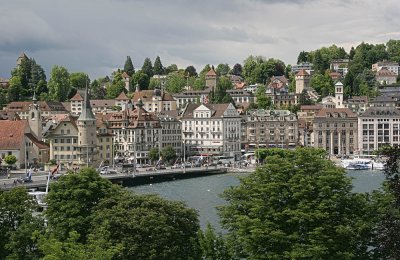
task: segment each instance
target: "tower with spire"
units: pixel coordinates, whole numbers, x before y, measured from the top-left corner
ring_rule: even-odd
[[[29,126],[31,130],[34,135],[38,140],[42,140],[42,124],[40,107],[37,100],[35,91],[32,99],[32,103],[29,107],[29,121],[28,119]]]
[[[83,165],[87,165],[91,164],[96,153],[96,143],[97,139],[96,126],[96,119],[92,111],[88,94],[88,90],[86,86],[85,96],[84,97],[84,101],[81,114],[77,120],[78,134],[78,155],[79,163]]]

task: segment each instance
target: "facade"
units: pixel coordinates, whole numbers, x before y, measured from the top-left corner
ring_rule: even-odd
[[[311,71],[313,71],[313,65],[312,63],[304,62],[302,63],[300,63],[292,66],[292,73],[296,74],[302,70],[304,70],[308,72],[310,74]]]
[[[330,67],[331,70],[337,72],[339,72],[343,77],[347,75],[348,69],[349,59],[333,59],[335,60],[331,60]]]
[[[358,151],[357,138],[358,134],[357,129],[358,124],[357,115],[347,108],[322,108],[315,116],[313,124],[314,138],[314,147],[326,150],[328,154],[341,156],[344,155],[350,155]]]
[[[302,105],[299,112],[297,112],[297,115],[299,123],[299,143],[300,145],[305,146],[314,147],[314,137],[313,124],[315,116],[323,107],[322,105]]]
[[[205,84],[207,88],[215,89],[217,84],[217,75],[213,67],[207,73],[205,76]]]
[[[249,105],[247,104],[253,103],[255,102],[255,98],[253,94],[243,90],[244,89],[230,89],[225,92],[230,95],[230,96],[233,100],[235,104],[235,106],[239,107],[242,106],[246,107]]]
[[[246,112],[246,124],[247,122],[246,134],[247,138],[246,143],[246,149],[251,151],[260,148],[271,148],[275,147],[288,148],[293,148],[297,145],[298,139],[298,124],[296,115],[287,110],[270,110],[258,109],[256,110],[250,110]]]
[[[311,87],[310,83],[311,77],[309,73],[306,70],[302,69],[295,75],[296,87],[296,94],[300,94],[304,91],[302,90],[307,90]]]
[[[183,153],[182,130],[182,123],[179,121],[178,112],[176,109],[171,111],[164,111],[156,114],[160,122],[161,128],[161,137],[160,141],[161,143],[160,150],[168,146],[172,146],[176,152],[178,157],[183,157]]]
[[[41,116],[48,116],[56,114],[64,114],[69,112],[65,109],[65,108],[61,102],[49,101],[39,101],[37,103],[40,110]],[[3,110],[7,112],[16,112],[22,120],[23,119],[29,119],[30,117],[29,112],[30,114],[30,107],[32,106],[32,102],[30,101],[16,101],[8,104]]]
[[[190,103],[194,104],[199,103],[208,104],[209,100],[209,96],[212,89],[208,88],[204,90],[189,90],[179,93],[173,95],[173,97],[176,101],[176,107],[180,109],[183,109],[186,105]]]
[[[399,75],[400,66],[399,65],[397,62],[385,61],[381,61],[374,64],[372,64],[372,71],[378,72],[379,71],[383,69],[386,69],[397,75]]]
[[[140,100],[142,103],[144,109],[149,112],[156,112],[173,110],[177,110],[177,102],[172,95],[163,91],[159,89],[155,89],[153,90],[144,90],[135,92],[133,98],[133,106],[137,106]]]
[[[74,115],[80,115],[81,111],[82,113],[83,102],[84,100],[81,94],[80,94],[78,90],[77,92],[70,100],[70,112]]]
[[[394,145],[395,144],[400,145],[400,110],[394,107],[381,106],[379,107],[370,107],[359,117],[358,122],[358,141],[360,149],[360,154],[372,154],[381,147],[388,144]]]
[[[383,68],[378,71],[377,71],[375,75],[376,81],[377,81],[382,85],[389,85],[394,84],[396,83],[398,74],[395,73],[391,71],[386,68]]]
[[[241,118],[235,108],[232,104],[193,104],[189,103],[186,106],[181,117],[182,127],[182,138],[186,156],[192,155],[215,156],[231,156],[237,158],[239,158],[241,154],[240,150],[241,122]]]
[[[143,107],[143,103],[139,100],[138,104],[133,110],[129,109],[105,115],[103,118],[104,123],[106,124],[108,129],[113,135],[113,139],[114,153],[115,157],[122,158],[140,164],[147,164],[151,162],[148,156],[149,151],[154,147],[160,149],[161,131],[161,127],[160,122],[156,115],[147,111]]]
[[[367,96],[353,96],[344,101],[344,107],[347,108],[351,109],[353,112],[359,115],[365,112],[366,110],[369,106],[369,101]]]

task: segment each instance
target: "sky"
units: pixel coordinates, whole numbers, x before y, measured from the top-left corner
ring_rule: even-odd
[[[127,56],[131,56],[135,69],[140,69],[146,56],[154,63],[155,57],[160,56],[163,66],[175,64],[182,68],[192,65],[200,72],[207,63],[216,66],[221,63],[233,65],[244,61],[250,54],[283,60],[287,64],[296,64],[298,53],[304,50],[309,51],[334,44],[347,50],[363,41],[369,43],[385,43],[390,39],[400,39],[400,27],[397,20],[400,15],[400,1],[396,0],[379,1],[373,0],[178,0],[35,0],[0,0],[0,77],[10,77],[10,72],[16,65],[16,59],[23,52],[43,67],[49,77],[52,66],[57,65],[67,68],[69,72],[86,72],[92,79],[108,75],[118,68],[123,68]]]

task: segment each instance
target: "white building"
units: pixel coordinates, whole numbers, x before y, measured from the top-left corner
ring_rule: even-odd
[[[241,126],[241,118],[233,105],[229,103],[230,104],[189,104],[186,106],[181,118],[182,124],[182,139],[184,144],[186,155],[201,155],[206,156],[219,155],[232,156],[239,158],[241,154],[240,146]]]
[[[386,61],[382,61],[374,64],[372,64],[372,71],[373,71],[377,72],[383,69],[386,69],[393,73],[397,75],[399,75],[399,71],[400,67],[398,63],[396,62]]]
[[[382,146],[389,144],[393,145],[395,144],[400,145],[400,110],[392,106],[382,106],[380,107],[369,107],[363,114],[359,116],[358,121],[358,141],[361,154],[371,154]]]

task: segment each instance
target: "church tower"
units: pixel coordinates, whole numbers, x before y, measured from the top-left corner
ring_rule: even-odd
[[[33,134],[37,139],[41,141],[42,139],[42,126],[41,113],[39,105],[36,96],[35,91],[32,99],[32,103],[29,107],[29,118],[28,123],[31,130]]]
[[[209,72],[205,75],[206,87],[212,87],[210,88],[215,89],[217,84],[217,75],[214,69],[214,67],[212,67]]]
[[[343,101],[343,85],[340,81],[335,84],[335,94],[336,104],[336,108],[344,108]]]
[[[78,134],[78,151],[79,163],[83,165],[84,164],[88,165],[93,162],[94,156],[96,152],[96,143],[97,139],[96,130],[96,119],[92,111],[88,95],[88,89],[86,88],[85,94],[84,101],[81,114],[77,120]]]

